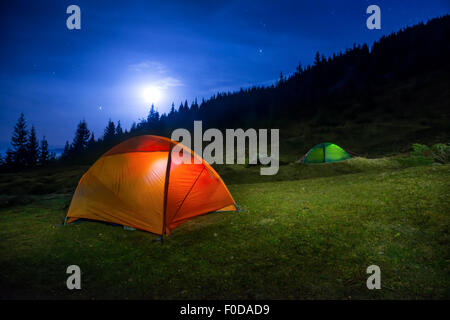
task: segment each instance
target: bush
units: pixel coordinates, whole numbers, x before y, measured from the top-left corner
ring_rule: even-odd
[[[450,161],[450,145],[448,145],[439,143],[432,146],[431,149],[433,156],[433,157],[436,162],[443,163],[449,163]]]
[[[434,144],[431,148],[425,145],[420,144],[416,144],[411,145],[413,150],[411,154],[411,160],[414,160],[415,162],[427,164],[434,162],[443,163],[441,164],[448,163],[450,159],[450,146],[442,143]]]

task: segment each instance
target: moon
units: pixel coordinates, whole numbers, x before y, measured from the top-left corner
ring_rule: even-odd
[[[143,88],[141,93],[143,100],[147,103],[156,103],[160,101],[162,95],[161,92],[160,88],[159,88],[155,86],[147,86]]]

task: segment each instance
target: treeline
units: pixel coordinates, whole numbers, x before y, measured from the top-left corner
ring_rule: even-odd
[[[50,152],[48,148],[48,142],[44,136],[39,143],[34,125],[28,130],[24,114],[22,112],[14,128],[14,131],[11,140],[11,145],[8,149],[4,158],[0,154],[0,165],[4,168],[14,170],[29,167],[41,166],[46,165],[56,160],[56,155],[54,152]]]
[[[414,113],[407,101],[388,106],[377,104],[374,98],[383,86],[390,83],[399,83],[404,79],[417,78],[434,70],[450,71],[450,16],[446,15],[414,26],[405,28],[388,36],[384,36],[374,43],[370,49],[367,44],[355,45],[351,48],[327,57],[317,52],[313,64],[304,66],[300,62],[293,74],[286,76],[281,74],[277,83],[267,87],[257,86],[233,92],[220,92],[199,103],[195,99],[190,105],[186,101],[177,108],[173,102],[169,112],[161,115],[152,104],[147,118],[141,119],[132,125],[129,130],[123,130],[120,124],[109,121],[102,136],[96,139],[84,120],[79,123],[72,144],[67,141],[60,162],[91,162],[114,145],[133,136],[145,134],[153,134],[167,136],[176,128],[192,129],[194,120],[203,120],[203,128],[257,128],[284,127],[291,124],[314,120],[316,125],[335,125],[364,116],[362,121],[370,121],[368,114],[388,114],[394,116]],[[13,153],[20,153],[18,145],[14,144]],[[349,99],[357,100],[349,105]],[[426,112],[421,109],[414,112]],[[14,157],[8,153],[10,160]]]
[[[87,162],[96,157],[104,150],[106,150],[118,143],[119,141],[123,140],[124,136],[128,135],[128,130],[123,130],[119,120],[116,125],[113,121],[109,120],[102,137],[95,139],[94,132],[89,130],[86,121],[82,119],[79,123],[75,132],[74,138],[72,142],[66,141],[64,149],[59,160],[66,163],[75,162],[77,163],[87,161]]]
[[[377,94],[377,89],[389,83],[398,83],[403,80],[422,75],[433,70],[449,70],[450,42],[450,15],[431,20],[426,24],[422,23],[381,38],[370,47],[366,44],[356,45],[344,52],[335,53],[328,57],[317,52],[313,64],[305,66],[299,64],[295,72],[287,77],[281,74],[278,83],[268,87],[255,87],[231,93],[219,93],[200,105],[197,117],[203,120],[208,126],[220,128],[231,127],[250,127],[254,126],[271,127],[289,123],[296,123],[311,118],[318,119],[317,125],[339,124],[358,114],[366,114],[379,107],[382,114],[384,106],[374,104],[374,98]],[[393,106],[392,113],[402,115],[409,106],[405,103]],[[358,107],[346,104],[349,97],[356,99]]]
[[[400,118],[407,114],[416,116],[425,110],[412,110],[406,94],[405,101],[388,106],[376,104],[376,98],[382,87],[390,83],[399,83],[404,80],[415,78],[420,79],[423,75],[436,70],[441,71],[450,70],[450,15],[445,16],[405,28],[393,34],[382,37],[369,48],[368,44],[356,45],[352,48],[326,57],[317,51],[313,64],[304,66],[300,62],[293,74],[286,76],[281,74],[277,83],[267,87],[257,86],[233,92],[222,92],[198,103],[195,99],[189,107],[187,100],[177,108],[172,104],[170,112],[160,115],[151,110],[148,119],[144,119],[132,126],[130,132],[161,134],[167,136],[174,129],[181,127],[191,129],[194,120],[203,120],[203,127],[225,128],[278,127],[311,119],[315,120],[316,125],[334,125],[357,118],[370,113],[387,114]],[[357,102],[352,105],[348,104],[349,97]]]

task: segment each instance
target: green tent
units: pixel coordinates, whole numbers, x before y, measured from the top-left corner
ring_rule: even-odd
[[[308,152],[300,161],[305,164],[318,163],[324,163],[340,161],[350,158],[350,155],[342,148],[335,144],[326,142],[327,143],[321,143],[316,145],[308,151]]]

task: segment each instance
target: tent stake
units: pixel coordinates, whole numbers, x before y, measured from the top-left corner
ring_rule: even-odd
[[[153,240],[154,241],[160,241],[162,246],[164,243],[164,237],[162,234],[161,236]]]

